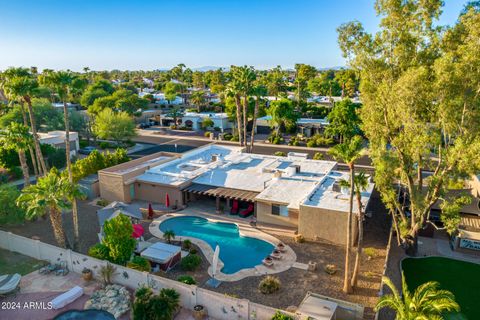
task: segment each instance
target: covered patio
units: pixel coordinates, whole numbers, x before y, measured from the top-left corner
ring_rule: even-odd
[[[219,214],[225,212],[230,212],[235,201],[239,202],[248,203],[248,206],[252,206],[254,216],[255,214],[255,198],[259,193],[257,192],[223,187],[219,187],[196,183],[193,183],[182,190],[186,203],[197,200],[198,198],[205,197],[209,197],[215,199],[215,205],[216,213]],[[224,206],[221,205],[224,200]]]

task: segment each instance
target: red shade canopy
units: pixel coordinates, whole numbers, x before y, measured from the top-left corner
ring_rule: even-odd
[[[134,224],[132,225],[133,229],[132,237],[135,238],[140,238],[144,233],[144,229],[142,225],[140,224]]]
[[[170,206],[170,202],[169,195],[170,194],[166,193],[165,204],[166,207],[169,207]]]

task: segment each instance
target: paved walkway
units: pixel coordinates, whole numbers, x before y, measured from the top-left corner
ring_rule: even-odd
[[[453,251],[448,240],[444,239],[435,238],[419,237],[419,252],[418,256],[441,256],[473,263],[480,264],[480,257],[457,251]]]

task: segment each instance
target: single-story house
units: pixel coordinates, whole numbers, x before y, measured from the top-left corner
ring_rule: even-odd
[[[213,126],[210,128],[219,128],[222,133],[227,129],[233,128],[233,122],[230,121],[226,113],[220,113],[204,112],[200,113],[194,112],[186,112],[182,117],[181,122],[182,120],[182,125],[196,131],[202,129],[202,121],[206,118],[210,118],[213,122]]]
[[[51,131],[46,133],[38,132],[39,139],[41,144],[48,144],[53,146],[57,148],[65,148],[66,136],[65,131]],[[71,131],[69,132],[70,148],[70,152],[71,156],[76,156],[80,148],[79,145],[79,137],[78,132]]]

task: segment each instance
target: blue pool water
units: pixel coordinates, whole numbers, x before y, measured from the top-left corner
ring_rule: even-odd
[[[226,274],[231,274],[245,268],[251,268],[257,265],[261,264],[262,260],[272,252],[275,247],[271,244],[262,240],[254,238],[241,236],[237,225],[232,223],[212,222],[202,217],[186,216],[181,216],[168,219],[161,223],[159,227],[162,232],[169,230],[173,230],[176,236],[186,236],[200,239],[208,243],[213,251],[218,243],[220,250],[220,258],[224,264],[224,266],[221,271]]]

